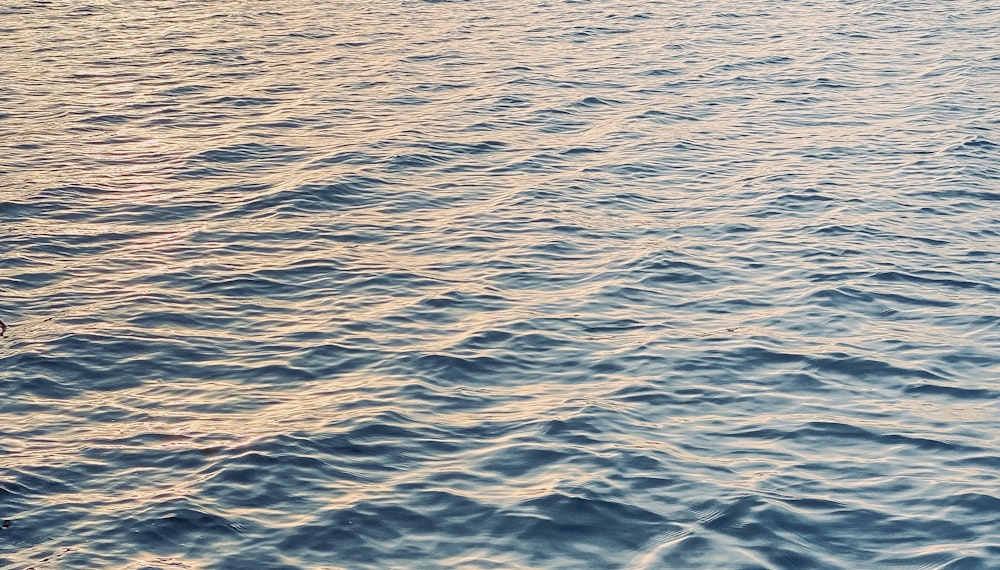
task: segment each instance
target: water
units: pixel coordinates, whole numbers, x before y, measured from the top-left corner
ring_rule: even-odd
[[[693,1],[318,2],[257,0],[93,2],[7,0],[0,7],[0,316],[10,327],[0,344],[0,518],[0,566],[7,568],[1000,568],[1000,132],[1000,10],[991,2]]]

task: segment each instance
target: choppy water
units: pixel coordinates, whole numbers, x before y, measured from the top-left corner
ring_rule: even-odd
[[[466,1],[278,2],[259,0],[7,1],[0,6],[0,314],[10,328],[0,342],[0,518],[0,566],[12,568],[1000,568],[1000,6],[984,1]]]

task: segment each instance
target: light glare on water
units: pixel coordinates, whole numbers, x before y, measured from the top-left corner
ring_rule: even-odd
[[[983,2],[878,2],[390,1],[328,3],[243,1],[18,2],[0,4],[0,318],[11,327],[0,341],[0,518],[0,566],[14,568],[981,568],[1000,567],[998,227],[999,10]]]

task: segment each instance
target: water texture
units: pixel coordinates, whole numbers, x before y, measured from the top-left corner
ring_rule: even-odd
[[[1000,6],[987,1],[490,1],[0,0],[0,317],[8,326],[0,351],[0,567],[168,569],[291,568],[839,568],[1000,569]]]

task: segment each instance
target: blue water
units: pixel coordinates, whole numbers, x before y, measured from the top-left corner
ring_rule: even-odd
[[[0,343],[0,561],[2,568],[251,569],[291,568],[837,568],[1000,569],[1000,6],[987,1],[466,1],[144,0],[140,2],[7,0],[0,3],[0,317],[9,327]]]

